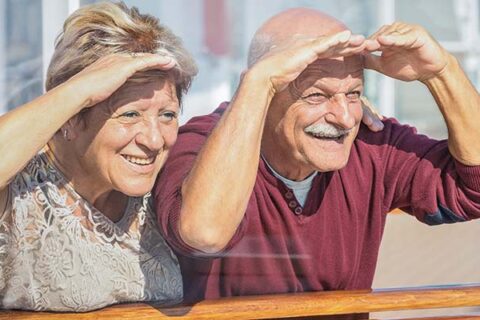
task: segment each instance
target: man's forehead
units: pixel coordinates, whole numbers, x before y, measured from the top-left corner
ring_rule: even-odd
[[[363,85],[363,61],[361,57],[352,57],[354,56],[340,59],[324,59],[318,60],[310,65],[292,84],[292,89],[298,94],[311,87],[320,87],[326,89],[328,88],[334,90],[345,90],[353,86]]]
[[[351,56],[342,58],[330,59],[319,59],[312,63],[305,71],[308,73],[312,72],[316,73],[320,73],[326,76],[335,76],[363,74],[363,59],[360,55]]]

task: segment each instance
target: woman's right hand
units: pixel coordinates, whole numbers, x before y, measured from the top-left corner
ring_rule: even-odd
[[[84,108],[91,107],[105,100],[109,97],[132,76],[137,72],[141,71],[154,69],[163,70],[170,70],[176,65],[176,61],[172,57],[155,54],[147,53],[137,53],[133,54],[113,54],[102,57],[64,83],[64,85],[72,88],[76,94],[82,97],[83,103],[81,103],[79,111]]]
[[[25,104],[14,109],[0,117],[0,152],[3,156],[0,168],[0,198],[6,185],[26,164],[54,135],[65,123],[84,108],[93,106],[109,97],[136,72],[151,69],[169,70],[174,67],[176,63],[172,58],[154,54],[142,53],[137,55],[117,54],[110,55],[101,58],[68,80],[39,97]]]

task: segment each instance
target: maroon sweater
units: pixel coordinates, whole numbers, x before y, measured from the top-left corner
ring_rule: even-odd
[[[206,139],[227,105],[223,105],[210,115],[194,118],[180,129],[178,140],[155,186],[154,193],[159,222],[165,237],[179,257],[183,276],[185,300],[190,301],[228,296],[347,289],[367,289],[371,287],[387,212],[398,207],[416,216],[420,221],[430,224],[450,223],[480,217],[480,166],[468,167],[457,162],[449,153],[446,141],[436,141],[416,133],[414,128],[400,125],[393,119],[384,120],[385,127],[382,132],[374,133],[362,126],[354,143],[347,166],[341,170],[319,174],[315,177],[304,207],[299,205],[291,191],[269,171],[261,159],[254,188],[243,220],[226,249],[215,256],[208,256],[191,248],[180,239],[177,228],[181,203],[181,185]]]

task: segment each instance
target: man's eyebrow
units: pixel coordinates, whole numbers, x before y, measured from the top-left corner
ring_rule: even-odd
[[[330,66],[327,64],[314,63],[310,65],[304,72],[307,74],[314,72],[318,72],[327,73],[331,72],[331,70],[332,66]]]
[[[348,89],[350,91],[355,90],[353,89],[363,88],[363,83],[361,82],[357,82],[359,83],[355,83],[349,86]]]

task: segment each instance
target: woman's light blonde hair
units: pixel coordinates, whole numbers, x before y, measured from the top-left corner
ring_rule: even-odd
[[[180,103],[183,94],[187,92],[197,71],[196,65],[190,54],[183,46],[181,39],[175,35],[166,27],[160,24],[157,18],[147,14],[140,14],[136,7],[129,8],[122,2],[103,2],[82,7],[69,16],[65,22],[61,33],[56,40],[54,53],[47,72],[46,89],[48,91],[66,81],[101,57],[115,53],[156,53],[171,56],[177,61],[176,67],[168,72],[157,70],[153,71],[141,72],[135,75],[134,79],[156,77],[165,77],[169,72],[175,80],[177,96]]]

